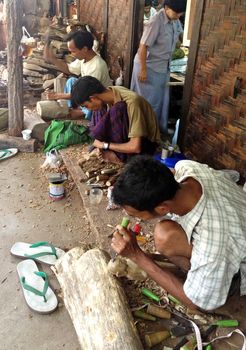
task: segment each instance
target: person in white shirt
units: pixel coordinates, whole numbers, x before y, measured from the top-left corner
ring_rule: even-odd
[[[76,59],[70,64],[68,64],[63,60],[56,58],[51,48],[47,45],[45,45],[44,52],[44,57],[47,62],[54,64],[57,68],[68,76],[72,74],[78,77],[88,76],[92,76],[98,79],[105,88],[113,84],[109,76],[108,68],[106,62],[92,49],[94,39],[91,33],[82,31],[77,31],[69,34],[67,38],[67,43],[68,49]],[[71,107],[71,102],[70,100],[72,87],[77,78],[72,77],[67,80],[64,93],[47,93],[46,97],[51,100],[68,99],[68,106]],[[81,119],[82,115],[89,119],[89,111],[83,108],[79,109],[71,109],[70,114],[70,119]]]
[[[152,6],[151,0],[145,0],[144,13],[144,25],[146,25],[151,18],[157,13],[156,9],[153,7]]]

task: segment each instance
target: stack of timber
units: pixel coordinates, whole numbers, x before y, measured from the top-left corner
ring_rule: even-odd
[[[0,106],[3,108],[8,107],[8,79],[7,58],[7,51],[0,51]],[[33,96],[37,96],[38,93],[40,96],[40,90],[33,89],[32,87],[26,79],[24,79],[23,84],[24,104],[28,104]]]
[[[78,164],[83,171],[84,176],[80,179],[88,185],[96,185],[105,188],[113,186],[120,174],[123,168],[123,164],[115,164],[106,162],[102,159],[98,157],[96,152],[92,152],[90,155],[86,155],[82,158],[78,160]]]
[[[216,168],[225,168],[238,170],[242,177],[246,179],[246,106],[245,102],[246,90],[246,33],[245,29],[246,17],[246,4],[232,0],[225,2],[206,2],[200,35],[200,39],[192,90],[192,98],[190,106],[185,143],[185,150],[192,158],[210,165]]]

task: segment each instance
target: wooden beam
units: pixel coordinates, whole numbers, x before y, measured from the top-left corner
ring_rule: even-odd
[[[124,65],[126,69],[124,77],[124,85],[129,88],[130,86],[133,63],[134,57],[137,51],[139,44],[143,27],[144,2],[144,0],[133,0],[128,3],[130,7],[128,12],[131,17],[129,18],[128,29],[128,44],[126,52],[126,57]]]
[[[21,29],[22,20],[23,12],[23,4],[22,0],[6,0],[6,7],[7,29],[7,54],[8,58],[7,62],[8,66],[8,98],[9,120],[9,128],[8,133],[12,136],[20,136],[23,128],[23,118],[24,114],[23,109],[23,75],[22,58],[20,55],[20,41],[22,36]]]
[[[22,139],[24,138],[11,136],[4,134],[0,134],[0,149],[13,148],[18,148],[19,151],[24,152],[31,153],[36,151],[37,147],[37,140],[33,139],[27,140]]]
[[[205,3],[205,0],[195,0],[195,8],[194,13],[195,13],[190,44],[190,48],[189,53],[187,69],[185,80],[184,90],[183,95],[183,100],[179,132],[178,143],[182,151],[184,146],[185,134],[189,120],[189,109],[191,100],[194,74],[196,62],[199,43],[200,36],[200,32],[202,21],[203,11]]]

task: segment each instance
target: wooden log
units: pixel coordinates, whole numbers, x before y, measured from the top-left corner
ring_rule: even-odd
[[[69,113],[69,109],[67,105],[65,107],[64,103],[62,106],[56,101],[40,101],[38,102],[37,103],[37,112],[41,117],[45,118],[54,119],[60,116],[67,116]]]
[[[59,50],[68,50],[67,43],[62,41],[54,40],[51,41],[51,46],[53,46]]]
[[[108,271],[107,266],[109,259],[108,254],[101,250],[97,249],[93,249],[84,253],[83,248],[74,248],[64,255],[64,257],[57,263],[53,269],[61,286],[63,296],[65,305],[69,313],[77,333],[81,349],[100,350],[142,350],[143,347],[139,339],[129,307],[123,290],[117,280]]]
[[[117,173],[118,170],[116,169],[110,168],[106,169],[108,168],[101,170],[101,174],[105,174],[112,175],[116,173]]]
[[[32,64],[38,65],[45,68],[55,70],[57,71],[58,70],[57,67],[51,64],[46,63],[44,60],[45,59],[34,57],[30,57],[26,59],[25,62]]]
[[[9,126],[8,133],[12,136],[20,136],[23,128],[23,76],[22,69],[23,71],[22,58],[19,54],[20,43],[21,37],[21,30],[23,10],[23,0],[7,0],[6,3],[7,32],[7,37],[8,77],[8,98],[9,118],[8,122]]]
[[[23,68],[28,70],[39,71],[37,72],[47,73],[47,69],[43,68],[38,65],[29,63],[28,62],[24,62],[23,64]]]
[[[44,76],[43,74],[42,80],[44,81],[53,79],[56,77],[52,74],[45,74]]]
[[[23,75],[25,76],[29,76],[38,77],[42,78],[42,74],[36,71],[31,70],[27,69],[24,68],[23,71]]]
[[[119,173],[116,174],[110,177],[108,181],[106,182],[106,186],[110,187],[110,186],[114,185],[114,184],[116,181],[119,175]]]
[[[54,84],[54,92],[59,93],[64,93],[64,89],[66,84],[67,79],[63,77],[59,77],[59,75],[56,79],[55,77]]]
[[[49,124],[44,121],[37,113],[33,112],[34,113],[25,113],[24,116],[24,128],[32,130],[32,138],[34,138],[42,142],[44,141],[44,134],[46,129],[48,128]]]
[[[43,85],[43,89],[45,90],[54,86],[54,83],[55,79],[51,79],[44,81]]]
[[[109,176],[105,174],[106,175],[100,174],[102,175],[98,175],[96,178],[97,181],[107,181],[109,178]]]
[[[19,151],[24,152],[29,152],[27,153],[35,152],[37,148],[37,140],[33,139],[27,140],[25,140],[21,137],[17,137],[11,136],[4,134],[0,134],[0,149],[11,148],[18,148]]]

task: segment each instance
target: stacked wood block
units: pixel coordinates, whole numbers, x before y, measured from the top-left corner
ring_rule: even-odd
[[[223,1],[219,0],[210,1],[206,0],[202,23],[200,40],[193,83],[193,93],[189,113],[189,122],[187,129],[185,143],[185,150],[195,159],[217,168],[237,169],[245,179],[246,175],[246,105],[245,101],[246,87],[246,3],[234,0]]]
[[[96,185],[105,188],[113,186],[121,172],[123,165],[119,164],[113,164],[105,161],[99,157],[98,157],[96,153],[92,153],[82,158],[78,161],[78,165],[82,168],[84,176],[81,180],[88,185]]]

